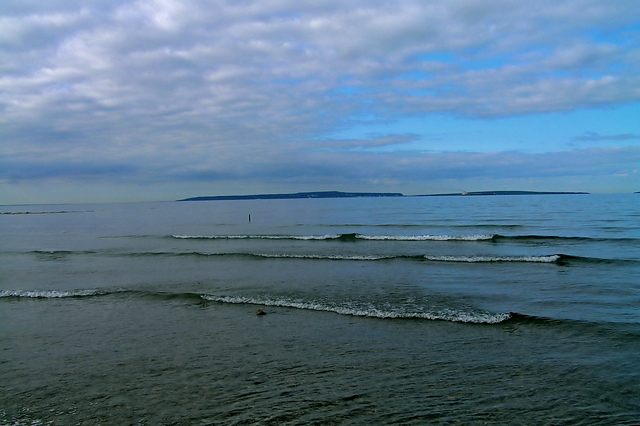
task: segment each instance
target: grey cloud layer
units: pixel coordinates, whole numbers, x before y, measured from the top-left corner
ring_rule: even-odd
[[[640,39],[630,28],[640,14],[639,2],[541,1],[532,5],[522,1],[343,1],[301,2],[280,0],[211,2],[158,0],[95,2],[47,1],[4,1],[0,7],[0,152],[6,165],[0,178],[15,180],[91,174],[91,168],[79,164],[96,164],[95,175],[128,174],[156,179],[283,178],[371,179],[377,175],[401,179],[421,179],[430,174],[482,174],[492,162],[505,165],[501,172],[514,176],[523,169],[506,165],[508,159],[535,167],[539,158],[497,154],[365,153],[356,151],[401,145],[417,139],[414,135],[382,135],[360,140],[338,141],[323,136],[367,117],[385,119],[439,112],[468,117],[495,117],[593,107],[640,100]],[[629,149],[609,152],[613,167],[638,153]],[[582,156],[595,155],[593,150],[583,150]]]

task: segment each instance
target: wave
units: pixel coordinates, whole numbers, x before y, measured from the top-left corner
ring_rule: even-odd
[[[593,263],[614,264],[618,263],[627,264],[629,263],[636,264],[640,263],[636,260],[595,258],[591,257],[574,256],[563,254],[539,255],[511,256],[490,256],[484,255],[464,256],[442,255],[333,255],[311,254],[272,254],[250,253],[223,253],[217,254],[197,253],[205,256],[228,255],[232,256],[236,255],[263,258],[302,259],[319,260],[372,261],[397,259],[418,260],[425,260],[431,262],[488,263],[508,262],[521,263],[554,263],[560,265],[564,265],[576,263]]]
[[[64,250],[33,250],[32,253],[44,256],[60,257],[65,256],[71,255],[88,254],[97,254],[98,252],[94,250],[82,250],[78,251]]]
[[[283,240],[325,240],[340,239],[341,235],[331,235],[315,236],[311,235],[307,236],[301,235],[201,235],[172,235],[172,238],[181,239],[193,239],[216,240],[254,239]]]
[[[481,234],[479,235],[427,235],[405,236],[381,235],[376,235],[372,236],[366,235],[357,235],[356,238],[365,240],[388,241],[484,241],[493,239],[494,235],[485,235]]]
[[[491,240],[495,242],[498,242],[502,240],[509,241],[533,242],[538,241],[544,242],[551,241],[555,241],[560,242],[564,241],[571,242],[604,242],[621,243],[625,242],[632,243],[640,243],[640,239],[627,237],[621,237],[617,238],[613,237],[602,238],[598,237],[572,236],[542,235],[531,234],[517,235],[508,235],[494,234]]]
[[[378,228],[401,229],[425,229],[429,228],[440,229],[476,229],[480,228],[489,229],[513,229],[526,228],[528,225],[516,224],[502,224],[498,223],[494,224],[457,224],[457,219],[452,219],[448,220],[444,219],[433,221],[426,223],[374,223],[376,224],[358,223],[330,224],[316,224],[324,227],[349,228]],[[313,224],[297,224],[296,226],[304,227],[313,226]]]
[[[165,257],[207,257],[211,258],[222,257],[232,257],[262,259],[284,259],[317,260],[371,261],[397,259],[421,259],[423,255],[349,255],[313,254],[272,253],[225,252],[208,252],[194,251],[192,252],[142,252],[129,254],[133,257],[152,257],[156,256]]]
[[[437,256],[425,255],[424,258],[429,261],[440,262],[486,263],[501,262],[547,263],[554,263],[559,265],[582,264],[622,264],[626,265],[633,264],[640,264],[640,261],[631,259],[615,259],[599,258],[580,256],[576,256],[565,254],[554,254],[550,255],[537,255],[515,256],[448,256]]]
[[[613,333],[620,333],[618,336],[626,340],[631,339],[636,341],[640,336],[636,323],[632,322],[616,322],[598,321],[585,319],[553,318],[541,316],[523,314],[515,312],[509,312],[509,318],[501,323],[505,325],[525,325],[529,326],[562,327],[580,327],[583,331],[588,330],[594,333],[605,333],[611,337]]]
[[[260,258],[283,259],[335,260],[354,261],[372,261],[398,259],[425,260],[433,262],[454,262],[477,263],[506,262],[554,263],[565,263],[570,260],[580,260],[581,258],[557,254],[544,256],[443,256],[421,255],[335,255],[313,254],[272,254],[250,253],[235,254],[231,253],[215,254],[197,253],[200,255],[208,256],[225,255],[238,255],[255,257]]]
[[[343,233],[341,234],[311,235],[246,235],[242,234],[236,235],[171,235],[171,238],[178,239],[223,240],[236,240],[240,239],[251,240],[290,240],[313,241],[331,241],[354,242],[359,240],[378,241],[457,241],[464,242],[485,241],[489,242],[512,241],[528,242],[543,241],[574,241],[593,242],[640,242],[638,238],[604,238],[576,236],[541,235],[531,234],[513,235],[491,234],[468,234],[460,235],[438,234],[410,235],[371,235],[356,233]]]
[[[570,260],[580,260],[581,258],[556,254],[545,256],[451,256],[445,255],[441,256],[425,255],[389,255],[361,254],[357,255],[353,254],[304,254],[282,253],[253,253],[231,252],[185,252],[181,253],[159,252],[149,252],[145,253],[138,253],[134,256],[191,256],[214,257],[244,257],[262,259],[288,259],[311,260],[352,261],[374,261],[399,259],[414,260],[424,260],[434,262],[459,262],[474,263],[507,262],[560,263],[565,263]]]
[[[0,290],[0,298],[23,298],[46,299],[75,298],[81,298],[101,296],[115,293],[114,291],[98,290],[71,290],[67,291],[53,290],[15,290],[11,291],[5,290]]]
[[[260,297],[224,296],[205,294],[201,297],[207,301],[230,304],[249,304],[270,307],[282,307],[306,310],[330,312],[342,315],[386,319],[418,319],[481,324],[498,324],[507,320],[511,317],[511,313],[492,313],[480,311],[461,311],[453,309],[444,309],[432,312],[410,311],[400,308],[387,307],[383,308],[372,306],[352,306],[311,301],[297,299]]]
[[[262,258],[283,259],[299,259],[322,260],[342,260],[365,261],[387,260],[391,259],[412,258],[419,258],[419,256],[387,255],[337,255],[315,254],[263,254],[254,253],[246,255]]]
[[[109,251],[105,252],[91,251],[69,251],[65,250],[53,251],[36,250],[31,252],[46,259],[56,260],[65,259],[73,255],[97,255],[109,257],[190,257],[216,258],[231,257],[261,259],[288,259],[311,260],[350,261],[412,260],[417,261],[460,263],[497,263],[501,262],[522,263],[554,263],[559,265],[578,264],[611,264],[634,265],[640,264],[640,260],[630,259],[614,259],[579,256],[558,253],[554,254],[509,256],[495,255],[447,255],[413,254],[335,254],[309,253],[271,253],[249,252],[217,252],[195,251],[162,251],[140,252],[119,252]]]
[[[339,315],[370,318],[385,320],[413,320],[440,321],[475,324],[512,326],[516,325],[586,327],[590,329],[605,327],[607,333],[614,331],[611,327],[613,323],[608,323],[562,318],[553,318],[510,312],[492,312],[465,307],[455,308],[437,308],[425,306],[420,303],[410,306],[385,302],[378,304],[356,300],[336,301],[264,295],[256,296],[230,295],[190,292],[171,292],[122,289],[100,289],[52,290],[0,290],[0,300],[22,299],[49,300],[94,298],[107,296],[140,298],[152,301],[177,301],[182,304],[195,304],[205,307],[210,303],[233,305],[253,305],[265,308],[286,308],[333,313]],[[634,323],[632,328],[623,328],[623,337],[629,338],[629,333],[640,338]]]
[[[172,235],[172,238],[181,239],[200,239],[223,240],[246,239],[288,240],[320,241],[335,240],[346,242],[353,242],[359,240],[390,241],[476,241],[489,240],[493,239],[496,235],[367,235],[355,233],[346,233],[344,234],[312,235]]]
[[[456,262],[477,263],[500,262],[520,262],[543,263],[555,263],[563,259],[563,255],[555,254],[554,255],[532,256],[433,256],[425,255],[424,258],[430,261],[443,262]]]
[[[519,324],[525,324],[548,325],[554,325],[569,322],[569,320],[554,319],[546,317],[531,315],[522,314],[514,312],[511,312],[508,319],[504,322]]]
[[[585,263],[600,264],[636,264],[640,263],[636,260],[599,258],[576,256],[562,254],[540,255],[504,256],[475,255],[471,256],[436,255],[379,255],[371,254],[367,255],[339,254],[335,255],[329,254],[302,254],[280,253],[223,253],[189,252],[178,254],[186,256],[192,255],[210,257],[224,256],[235,257],[245,257],[263,259],[289,259],[312,260],[355,261],[410,260],[436,262],[469,263],[497,263],[501,262],[524,263],[552,263],[563,265]],[[172,255],[169,253],[150,253],[154,255]]]
[[[419,307],[412,310],[401,306],[394,306],[386,304],[382,308],[371,304],[350,301],[342,303],[320,302],[319,301],[266,296],[262,297],[233,296],[195,293],[174,293],[131,290],[106,290],[86,289],[65,291],[57,290],[0,290],[0,299],[22,298],[27,299],[71,299],[86,298],[119,294],[127,294],[148,299],[197,301],[204,304],[211,302],[236,305],[255,305],[265,307],[272,307],[291,308],[303,310],[329,312],[341,315],[385,319],[407,319],[432,320],[478,324],[498,324],[511,319],[512,313],[492,313],[483,311],[448,309],[425,311]]]

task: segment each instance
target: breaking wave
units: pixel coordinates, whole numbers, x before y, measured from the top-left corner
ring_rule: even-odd
[[[409,306],[402,303],[396,304],[386,301],[378,303],[355,300],[319,300],[296,297],[286,297],[279,295],[244,296],[189,292],[170,292],[121,289],[100,289],[52,290],[0,290],[0,300],[22,299],[47,300],[84,299],[102,297],[131,297],[163,302],[176,301],[189,305],[194,304],[205,306],[209,303],[215,303],[233,305],[253,305],[265,308],[287,308],[332,313],[340,315],[390,320],[421,320],[493,325],[500,324],[529,324],[549,326],[580,324],[589,326],[590,322],[584,321],[534,316],[512,312],[490,312],[466,307],[430,307],[420,303]]]
[[[270,307],[282,307],[306,310],[330,312],[343,315],[384,319],[419,319],[482,324],[496,324],[506,321],[511,317],[511,313],[492,313],[480,311],[461,311],[454,309],[444,309],[432,312],[414,311],[406,310],[402,308],[366,306],[349,306],[345,304],[335,304],[284,298],[224,296],[205,294],[201,297],[208,301],[230,304],[249,304]]]
[[[260,259],[288,259],[311,260],[354,261],[374,261],[399,259],[438,262],[455,262],[478,263],[503,262],[560,263],[566,262],[571,259],[578,260],[582,258],[558,254],[541,256],[469,256],[427,255],[387,255],[365,254],[314,254],[280,253],[253,253],[231,252],[185,252],[181,253],[159,252],[150,252],[146,253],[139,253],[135,256],[191,256],[214,257],[246,257]]]
[[[624,242],[640,242],[640,240],[635,238],[600,238],[596,237],[574,236],[541,235],[532,234],[530,235],[525,234],[523,235],[506,235],[494,234],[491,239],[492,241],[497,242],[502,240],[511,241],[531,242],[540,241],[540,242],[547,241],[556,241],[560,242],[564,241],[581,242],[613,242],[617,243]]]
[[[431,261],[452,262],[480,263],[493,262],[521,262],[544,263],[552,263],[560,261],[563,257],[563,255],[555,254],[557,255],[537,256],[433,256],[425,255],[424,258]]]
[[[191,293],[174,293],[131,290],[106,290],[86,289],[65,291],[55,290],[0,290],[0,299],[69,299],[86,298],[122,294],[149,299],[169,300],[180,299],[191,303],[195,301],[202,303],[211,302],[236,305],[241,304],[259,305],[265,307],[294,308],[304,310],[329,312],[342,315],[383,319],[411,319],[434,320],[479,324],[498,324],[511,319],[512,313],[493,313],[482,311],[447,308],[436,310],[429,310],[419,306],[413,308],[385,303],[384,306],[375,306],[374,304],[355,301],[333,302],[324,302],[275,296],[254,297]]]
[[[640,240],[633,238],[601,238],[577,236],[539,235],[532,234],[514,235],[488,234],[470,234],[460,235],[438,234],[412,235],[371,235],[356,233],[344,233],[342,234],[310,235],[251,235],[247,234],[229,235],[170,235],[173,239],[217,240],[290,240],[313,241],[331,241],[354,242],[361,240],[376,241],[453,241],[468,242],[481,241],[492,242],[509,241],[532,242],[567,241],[618,242],[640,242]]]
[[[56,260],[65,259],[75,255],[94,255],[112,257],[178,257],[227,258],[280,259],[318,260],[343,261],[361,261],[406,260],[436,262],[479,263],[495,263],[499,262],[526,263],[555,263],[559,265],[572,264],[638,264],[640,261],[632,259],[613,259],[577,256],[565,254],[527,255],[504,256],[500,255],[449,255],[427,254],[380,254],[376,253],[362,254],[292,253],[229,252],[185,251],[162,251],[122,252],[110,251],[106,252],[88,251],[75,251],[59,250],[45,251],[40,250],[30,252],[47,260]]]
[[[343,234],[311,235],[172,235],[172,238],[181,239],[200,239],[223,240],[246,239],[288,240],[319,241],[334,240],[348,242],[353,242],[359,240],[388,241],[476,241],[491,240],[495,235],[367,235],[355,233],[347,233]]]
[[[38,291],[34,290],[15,290],[11,291],[5,290],[0,290],[0,298],[23,298],[46,299],[75,298],[82,298],[106,295],[114,293],[114,291],[96,290],[71,290],[67,291],[51,290],[42,290]]]

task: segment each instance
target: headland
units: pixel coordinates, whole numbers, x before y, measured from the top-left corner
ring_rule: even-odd
[[[563,195],[586,194],[590,194],[587,192],[565,192],[543,191],[476,191],[474,192],[450,193],[433,194],[417,195],[418,196],[477,196],[500,195]]]
[[[243,195],[208,196],[202,196],[183,199],[177,201],[202,201],[225,200],[247,200],[270,199],[298,199],[321,198],[349,198],[372,197],[403,197],[403,193],[387,193],[351,192],[328,191],[321,191],[317,192],[304,192],[285,194],[265,194]]]
[[[389,192],[352,192],[330,191],[318,191],[314,192],[283,193],[265,194],[239,195],[201,196],[193,197],[177,200],[178,201],[206,201],[229,200],[264,200],[287,199],[302,199],[345,198],[384,197],[422,197],[445,196],[469,196],[492,195],[556,195],[579,194],[590,194],[586,192],[549,192],[527,191],[484,191],[453,193],[430,194],[418,195],[405,195],[401,193]]]

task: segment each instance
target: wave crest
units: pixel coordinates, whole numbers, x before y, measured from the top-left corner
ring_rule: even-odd
[[[527,256],[435,256],[425,255],[424,258],[430,261],[451,262],[481,263],[498,262],[521,262],[544,263],[551,263],[558,262],[563,256],[555,254],[557,255]]]
[[[454,309],[445,309],[431,312],[413,311],[408,311],[398,308],[380,308],[372,306],[348,306],[296,299],[260,297],[228,296],[222,296],[202,294],[203,300],[230,304],[249,304],[273,307],[282,307],[306,310],[330,312],[342,315],[387,319],[419,319],[481,324],[498,324],[511,319],[511,313],[499,313],[458,311]]]
[[[384,241],[485,241],[494,239],[496,235],[490,234],[460,235],[367,235],[355,233],[346,233],[344,234],[308,235],[178,235],[176,234],[171,236],[176,239],[193,239],[216,240],[255,239],[278,240],[289,240],[318,241],[336,240],[346,242],[353,242],[357,240]]]
[[[34,290],[13,290],[15,291],[0,290],[0,298],[40,298],[44,299],[65,298],[76,298],[89,297],[109,294],[109,292],[101,290],[72,290],[68,291],[50,290],[42,290],[38,291]]]

